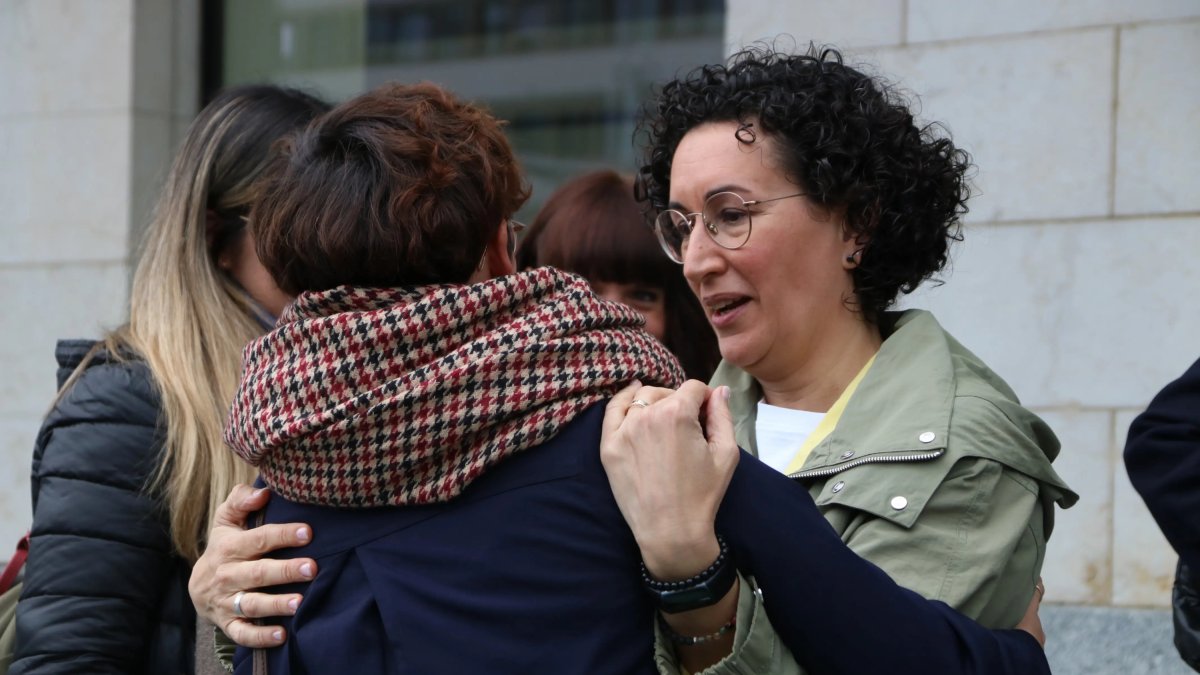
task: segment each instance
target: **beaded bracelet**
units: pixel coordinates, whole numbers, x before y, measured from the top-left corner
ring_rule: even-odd
[[[671,614],[692,610],[713,605],[723,597],[736,582],[736,570],[730,559],[728,547],[723,538],[718,535],[717,538],[720,549],[717,559],[703,571],[685,580],[668,582],[657,580],[651,577],[644,563],[641,566],[644,587],[654,603],[661,611]]]
[[[720,627],[717,631],[707,634],[699,636],[687,636],[677,633],[669,624],[661,614],[658,617],[661,629],[671,642],[677,645],[686,646],[701,644],[715,640],[735,629],[736,625],[736,614],[725,624]]]
[[[715,561],[704,570],[687,579],[676,581],[661,581],[653,578],[643,562],[641,566],[641,570],[644,584],[649,588],[656,591],[668,591],[691,586],[703,580],[710,578],[724,565],[729,550],[722,536],[716,535],[719,546],[719,554]]]

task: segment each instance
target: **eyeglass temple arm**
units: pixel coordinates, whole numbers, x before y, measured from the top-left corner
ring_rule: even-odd
[[[745,205],[755,205],[765,203],[801,196],[807,196],[808,193],[801,192],[793,194],[774,198],[747,201],[743,200]]]

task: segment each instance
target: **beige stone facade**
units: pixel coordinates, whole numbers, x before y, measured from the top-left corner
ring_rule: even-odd
[[[0,4],[0,205],[0,286],[4,295],[0,341],[0,560],[30,523],[29,470],[33,437],[55,394],[53,345],[58,337],[94,337],[122,322],[133,250],[177,140],[195,112],[197,103],[199,0],[7,0]]]

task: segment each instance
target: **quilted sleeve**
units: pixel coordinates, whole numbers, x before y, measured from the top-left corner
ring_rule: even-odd
[[[159,606],[172,573],[171,544],[165,509],[146,489],[161,454],[162,438],[157,429],[158,401],[144,363],[113,363],[92,366],[57,403],[37,436],[33,470],[34,518],[24,586],[17,614],[17,650],[9,673],[140,673]]]

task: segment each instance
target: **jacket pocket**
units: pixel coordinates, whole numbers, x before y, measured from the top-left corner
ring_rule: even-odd
[[[831,473],[826,470],[814,481],[799,473],[799,479],[807,482],[816,503],[823,510],[839,507],[861,511],[886,520],[907,529],[912,527],[935,492],[945,479],[953,463],[941,450],[924,453],[881,453],[865,456],[856,463],[850,462]]]

